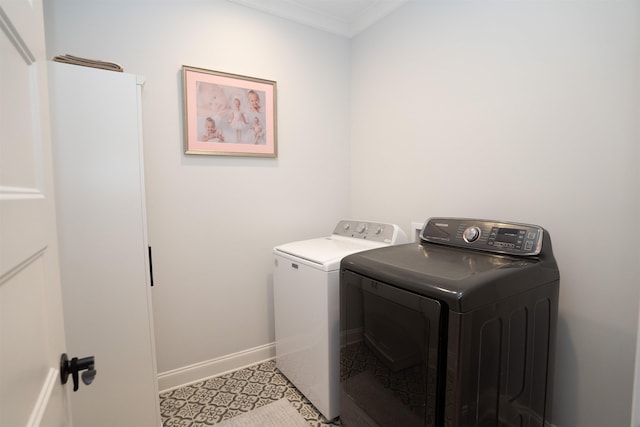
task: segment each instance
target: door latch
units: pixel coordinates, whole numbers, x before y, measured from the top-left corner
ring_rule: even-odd
[[[94,367],[95,365],[94,357],[92,356],[79,359],[75,357],[69,360],[67,354],[63,353],[60,360],[60,375],[62,384],[66,384],[69,376],[71,373],[74,386],[73,391],[77,391],[79,387],[78,382],[79,378],[78,371],[84,371],[81,376],[84,384],[87,385],[91,384],[97,373]]]

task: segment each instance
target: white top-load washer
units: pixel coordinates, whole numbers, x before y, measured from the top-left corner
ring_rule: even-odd
[[[330,236],[280,245],[274,248],[275,263],[274,276],[274,299],[276,346],[276,366],[311,402],[328,420],[339,416],[339,272],[341,259],[350,254],[383,246],[406,243],[406,235],[397,225],[363,221],[341,220]]]

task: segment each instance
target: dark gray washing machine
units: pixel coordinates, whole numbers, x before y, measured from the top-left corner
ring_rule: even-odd
[[[559,272],[552,251],[550,236],[543,228],[534,225],[459,218],[432,218],[423,226],[419,243],[385,247],[357,253],[342,259],[340,275],[340,316],[341,348],[340,417],[342,425],[348,427],[374,426],[393,427],[548,426],[552,399],[559,282]]]

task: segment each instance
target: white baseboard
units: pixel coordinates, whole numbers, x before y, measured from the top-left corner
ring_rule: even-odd
[[[364,328],[360,327],[359,328],[355,328],[344,331],[346,332],[341,332],[341,347],[363,341]]]
[[[275,358],[275,343],[270,343],[265,345],[201,362],[158,374],[158,385],[160,393],[168,391],[213,377],[218,376],[270,360]]]

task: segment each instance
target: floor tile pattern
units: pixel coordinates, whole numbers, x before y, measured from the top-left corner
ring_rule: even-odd
[[[337,419],[332,422],[325,419],[315,408],[276,367],[274,360],[267,362],[166,392],[160,394],[160,410],[164,427],[201,427],[214,425],[240,414],[276,401],[285,397],[313,427],[328,427],[341,425]]]

